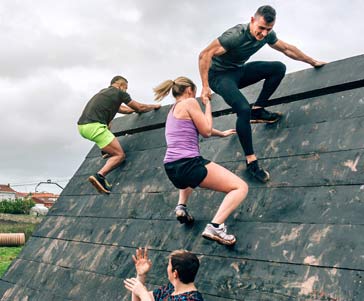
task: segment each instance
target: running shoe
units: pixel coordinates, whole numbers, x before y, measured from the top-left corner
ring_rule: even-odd
[[[258,162],[259,161],[255,160],[250,163],[246,163],[247,165],[247,170],[248,174],[249,174],[261,182],[266,183],[270,178],[268,171],[264,170],[265,169],[259,167]]]
[[[193,224],[194,220],[194,219],[188,212],[187,207],[186,207],[182,205],[177,205],[175,209],[175,214],[178,221],[182,224],[186,224],[188,225]]]
[[[230,234],[227,234],[227,228],[225,224],[223,223],[224,224],[220,224],[218,228],[216,228],[211,224],[207,224],[202,234],[203,237],[209,240],[215,241],[219,243],[219,244],[228,245],[233,245],[236,243],[236,239],[234,235]]]
[[[263,108],[259,108],[257,109],[252,109],[251,111],[251,115],[250,122],[253,123],[274,123],[278,121],[282,116],[282,113],[278,112],[271,112]]]
[[[101,193],[104,192],[102,193],[110,194],[112,186],[106,179],[106,178],[101,175],[97,173],[96,174],[89,177],[89,180],[94,187]]]

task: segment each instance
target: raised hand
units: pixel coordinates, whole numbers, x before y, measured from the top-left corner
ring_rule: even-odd
[[[149,294],[147,289],[138,279],[134,278],[124,279],[124,285],[126,289],[127,289],[137,296],[142,300],[153,300]]]
[[[222,137],[228,137],[228,136],[236,134],[236,130],[234,129],[230,129],[228,130],[222,131]]]
[[[318,61],[315,60],[313,64],[312,65],[313,67],[318,68],[319,68],[325,65],[326,64],[328,64],[326,62]]]
[[[143,276],[147,274],[151,268],[152,267],[152,263],[150,259],[148,257],[148,249],[146,248],[138,248],[136,251],[136,255],[133,255],[132,257],[135,265],[136,271],[138,276]]]

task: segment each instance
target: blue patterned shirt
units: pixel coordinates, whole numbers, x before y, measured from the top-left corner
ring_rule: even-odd
[[[174,288],[172,284],[168,282],[168,285],[163,286],[153,291],[153,294],[155,301],[203,301],[203,297],[202,296],[198,291],[194,291],[186,292],[182,294],[172,296],[173,291],[174,293]]]

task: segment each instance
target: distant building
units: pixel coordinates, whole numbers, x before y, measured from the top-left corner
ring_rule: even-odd
[[[51,208],[57,199],[58,199],[59,195],[51,193],[43,192],[32,192],[30,193],[18,192],[14,190],[10,187],[10,184],[6,185],[1,185],[0,183],[0,201],[5,200],[10,200],[21,199],[30,198],[37,204],[43,204],[46,208]]]
[[[43,204],[45,207],[50,208],[51,208],[56,201],[58,199],[59,195],[51,193],[43,192],[41,193],[36,192],[32,193],[29,193],[28,196],[31,197],[33,201],[37,204]]]
[[[5,185],[1,184],[0,185],[0,201],[5,200],[15,200],[16,198],[16,194],[17,192],[10,187],[10,184]]]

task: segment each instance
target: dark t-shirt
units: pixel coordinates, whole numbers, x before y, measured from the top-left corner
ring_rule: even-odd
[[[132,100],[129,94],[114,87],[110,85],[110,87],[103,89],[98,93],[94,96],[91,99],[87,104],[82,113],[78,121],[79,125],[97,122],[108,125],[115,116],[118,111],[121,104],[123,103],[127,104]]]
[[[153,294],[155,301],[203,301],[203,298],[201,294],[197,291],[193,291],[173,296],[171,295],[174,291],[174,286],[170,283],[168,283],[168,285],[163,286],[153,291]]]
[[[219,56],[214,56],[212,59],[211,69],[217,71],[224,71],[243,66],[246,61],[255,53],[267,43],[271,45],[276,43],[278,39],[275,32],[272,30],[263,40],[259,41],[254,38],[250,33],[249,27],[249,23],[245,24],[239,24],[229,29],[222,34],[218,39],[222,46],[226,51],[225,53]]]

